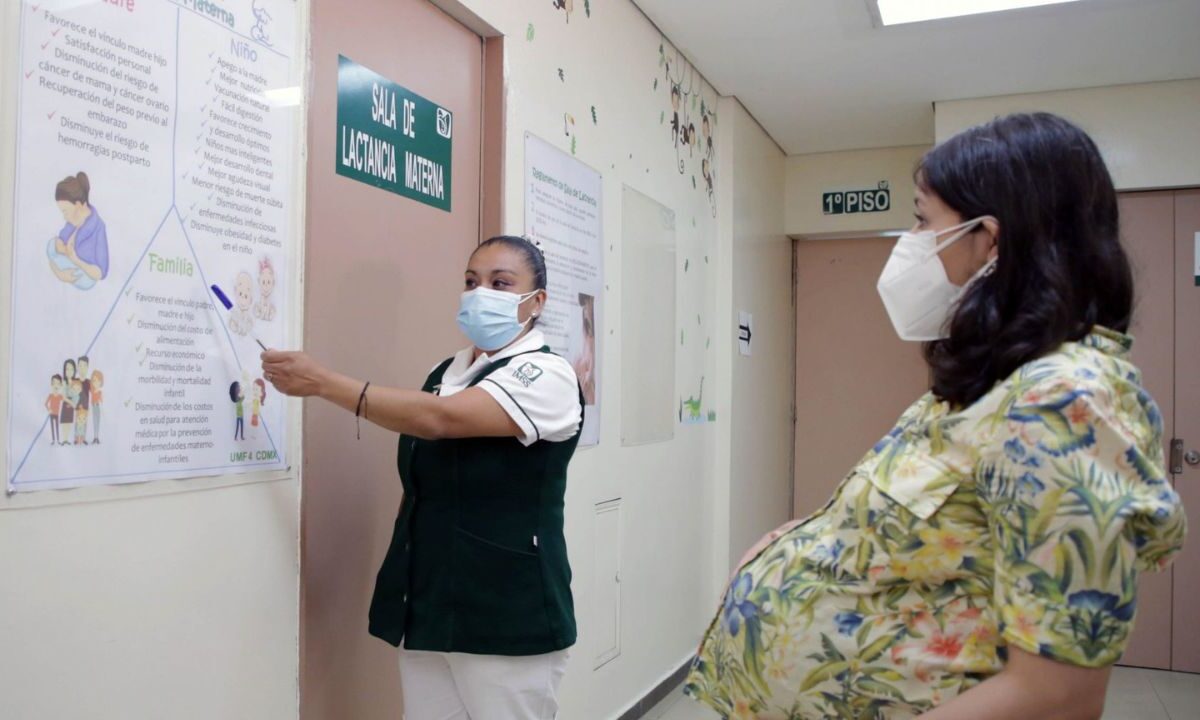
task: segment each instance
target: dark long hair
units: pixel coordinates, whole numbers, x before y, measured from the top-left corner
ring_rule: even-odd
[[[472,257],[483,248],[499,245],[519,252],[522,256],[528,269],[534,276],[534,285],[536,290],[547,290],[547,270],[543,251],[529,239],[519,236],[501,235],[492,237],[478,245],[472,253]],[[530,322],[530,327],[535,327],[541,318],[534,316]]]
[[[989,214],[999,220],[998,261],[994,272],[971,285],[954,313],[948,339],[926,344],[924,355],[932,374],[932,391],[940,398],[962,407],[973,403],[1024,364],[1051,353],[1065,342],[1080,340],[1099,325],[1124,333],[1130,325],[1133,301],[1133,279],[1129,261],[1120,243],[1117,200],[1111,177],[1093,140],[1077,126],[1053,114],[1012,114],[966,130],[931,150],[920,162],[915,177],[922,190],[936,195],[966,220]]]
[[[500,235],[492,237],[478,245],[472,253],[472,256],[480,250],[491,246],[500,245],[521,253],[529,271],[533,274],[535,289],[544,291],[547,287],[547,271],[543,251],[530,240],[519,236]]]
[[[86,204],[89,202],[90,184],[88,177],[85,172],[80,172],[73,176],[68,176],[57,184],[55,190],[55,200]]]

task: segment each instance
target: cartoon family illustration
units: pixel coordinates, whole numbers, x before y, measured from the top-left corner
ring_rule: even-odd
[[[230,399],[235,407],[235,419],[234,440],[245,440],[245,417],[246,411],[245,404],[246,398],[243,382],[235,381],[230,385],[229,391]],[[261,417],[261,411],[266,398],[266,386],[263,379],[259,378],[248,384],[252,393],[250,411],[251,439],[255,439],[257,435],[257,428],[262,424]]]
[[[51,388],[45,404],[51,430],[51,445],[79,445],[100,444],[101,415],[104,402],[103,392],[104,376],[101,371],[92,369],[89,376],[90,362],[86,355],[77,360],[68,358],[63,364],[62,373],[51,376]],[[90,417],[93,423],[92,440],[87,441],[87,422]]]
[[[50,239],[47,246],[50,270],[58,280],[82,290],[89,290],[109,274],[109,256],[106,226],[95,207],[90,204],[90,182],[86,173],[80,172],[61,181],[55,187],[55,201],[66,223],[58,234]]]
[[[234,306],[230,311],[229,330],[243,336],[248,335],[252,332],[256,319],[263,322],[272,322],[278,312],[272,298],[276,284],[276,273],[272,261],[265,256],[258,261],[257,301],[255,297],[255,283],[250,273],[245,271],[239,272],[234,280],[233,297]]]

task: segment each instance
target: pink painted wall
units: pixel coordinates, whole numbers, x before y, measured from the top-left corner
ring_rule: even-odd
[[[339,371],[383,385],[418,388],[433,365],[464,344],[453,321],[467,256],[478,240],[480,217],[480,127],[482,92],[482,44],[480,38],[423,0],[313,0],[311,21],[313,82],[309,114],[306,271],[306,350]],[[367,613],[375,576],[387,545],[402,493],[395,466],[395,434],[365,425],[357,442],[353,415],[315,399],[305,406],[302,519],[301,658],[301,716],[304,720],[398,718],[401,712],[396,651],[367,633]],[[451,214],[335,174],[337,62],[339,53],[454,112]]]

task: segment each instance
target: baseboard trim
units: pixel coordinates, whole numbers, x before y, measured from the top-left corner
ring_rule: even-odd
[[[643,717],[660,703],[683,683],[692,664],[692,658],[688,658],[679,668],[672,672],[642,698],[637,701],[628,709],[617,717],[617,720],[638,720]]]

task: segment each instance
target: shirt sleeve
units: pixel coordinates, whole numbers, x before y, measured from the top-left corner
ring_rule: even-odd
[[[493,372],[477,385],[493,397],[524,433],[520,440],[524,445],[529,446],[540,440],[561,442],[572,438],[579,429],[582,415],[577,378],[571,365],[561,357],[544,353],[534,353],[516,358],[506,366]]]
[[[1187,527],[1181,503],[1165,476],[1162,448],[1162,425],[1152,399],[1138,388],[1114,389],[1094,380],[1083,384],[1069,378],[1040,383],[1016,395],[998,419],[1003,428],[993,451],[998,458],[981,464],[979,484],[995,552],[994,602],[1002,634],[1009,646],[1077,666],[1102,667],[1118,661],[1128,642],[1136,609],[1137,571],[1165,567],[1182,546]]]

